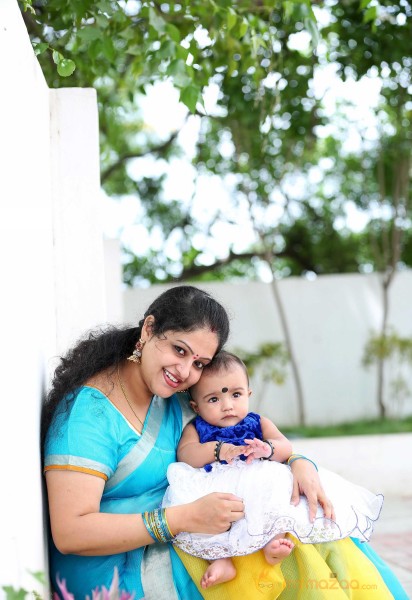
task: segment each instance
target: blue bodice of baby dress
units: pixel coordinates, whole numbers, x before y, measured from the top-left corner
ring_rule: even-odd
[[[213,441],[221,441],[230,443],[236,445],[244,445],[244,439],[263,439],[263,437],[260,420],[261,416],[250,411],[242,421],[235,425],[226,427],[221,427],[209,424],[199,416],[195,417],[194,424],[199,436],[199,441],[202,443]],[[212,465],[209,464],[204,467],[206,471],[212,471]],[[244,460],[247,458],[242,455],[240,458]]]

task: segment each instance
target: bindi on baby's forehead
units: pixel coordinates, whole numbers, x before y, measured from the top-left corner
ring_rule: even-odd
[[[221,393],[226,393],[228,391],[228,387],[223,387],[221,391],[223,392]]]

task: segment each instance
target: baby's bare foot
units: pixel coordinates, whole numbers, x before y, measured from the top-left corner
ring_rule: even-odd
[[[273,565],[277,564],[290,554],[294,547],[294,543],[286,538],[273,538],[263,549],[266,560],[269,564]]]
[[[228,558],[226,559],[219,559],[212,562],[207,569],[204,574],[201,580],[200,584],[203,589],[206,589],[217,584],[226,582],[232,580],[236,575],[236,570],[231,560]]]

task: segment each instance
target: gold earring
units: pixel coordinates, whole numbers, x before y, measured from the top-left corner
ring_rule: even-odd
[[[142,352],[144,346],[146,342],[144,341],[140,338],[136,344],[134,351],[131,353],[133,354],[126,359],[128,360],[135,363],[136,364],[141,364],[141,360]]]

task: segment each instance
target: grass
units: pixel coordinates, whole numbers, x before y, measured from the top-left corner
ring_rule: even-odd
[[[412,432],[412,416],[401,419],[386,419],[364,420],[353,422],[349,422],[336,425],[322,426],[312,426],[280,427],[281,431],[289,438],[300,437],[310,438],[311,437],[321,437],[338,436],[357,435],[380,434],[399,433]]]

